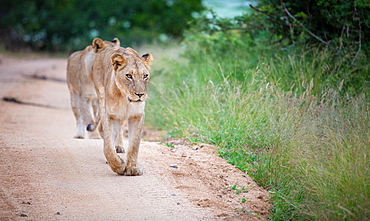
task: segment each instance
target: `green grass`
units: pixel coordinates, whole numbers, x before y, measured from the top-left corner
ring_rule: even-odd
[[[187,51],[189,60],[180,62],[172,60],[160,61],[166,68],[156,67],[153,71],[150,87],[151,98],[146,109],[146,121],[158,128],[168,131],[170,136],[185,137],[193,142],[208,142],[218,146],[220,155],[241,170],[247,172],[261,185],[270,191],[272,199],[271,220],[365,220],[370,218],[370,167],[369,163],[370,147],[370,110],[368,81],[360,78],[363,74],[353,80],[341,76],[358,72],[360,67],[365,71],[370,70],[365,61],[356,67],[346,66],[346,58],[339,58],[335,61],[327,62],[330,53],[324,50],[306,50],[301,53],[291,54],[284,52],[274,54],[263,52],[261,56],[256,56],[258,51],[234,50],[213,53],[211,47],[206,50],[195,49],[191,52]]]

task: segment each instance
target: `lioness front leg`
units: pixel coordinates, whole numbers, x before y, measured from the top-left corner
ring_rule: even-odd
[[[116,152],[119,153],[125,153],[123,137],[124,137],[124,126],[122,123],[120,124],[115,125],[115,144]]]
[[[143,173],[142,169],[137,166],[137,160],[141,137],[141,132],[143,124],[144,116],[142,115],[137,115],[128,119],[128,126],[129,142],[129,146],[127,156],[127,163],[126,168],[125,175],[132,176],[142,175]]]
[[[116,150],[114,146],[114,137],[113,133],[115,124],[119,124],[116,119],[110,119],[107,115],[104,120],[103,126],[104,134],[103,132],[104,146],[104,154],[108,163],[112,170],[118,174],[123,175],[125,171],[125,166],[126,168],[125,162],[117,155]]]

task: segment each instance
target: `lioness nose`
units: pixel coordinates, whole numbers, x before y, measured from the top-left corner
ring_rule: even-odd
[[[136,94],[139,98],[143,96],[145,94],[143,93],[135,93],[135,96]]]

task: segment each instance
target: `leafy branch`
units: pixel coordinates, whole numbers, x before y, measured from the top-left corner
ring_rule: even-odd
[[[327,45],[331,42],[325,41],[313,33],[309,30],[297,19],[289,12],[284,3],[282,3],[282,5],[286,14],[296,22],[307,32],[313,37],[315,38],[321,42],[326,45]]]

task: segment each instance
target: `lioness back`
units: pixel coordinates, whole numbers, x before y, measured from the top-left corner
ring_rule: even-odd
[[[67,83],[70,93],[72,109],[76,119],[77,127],[77,131],[75,138],[85,138],[85,129],[88,124],[94,123],[97,116],[98,108],[98,102],[93,80],[92,77],[92,70],[96,55],[107,48],[119,47],[120,42],[116,38],[111,42],[102,40],[98,38],[95,38],[90,46],[87,46],[84,50],[75,52],[70,55],[67,65]],[[101,136],[96,132],[94,133],[89,133],[90,138],[97,138]]]

